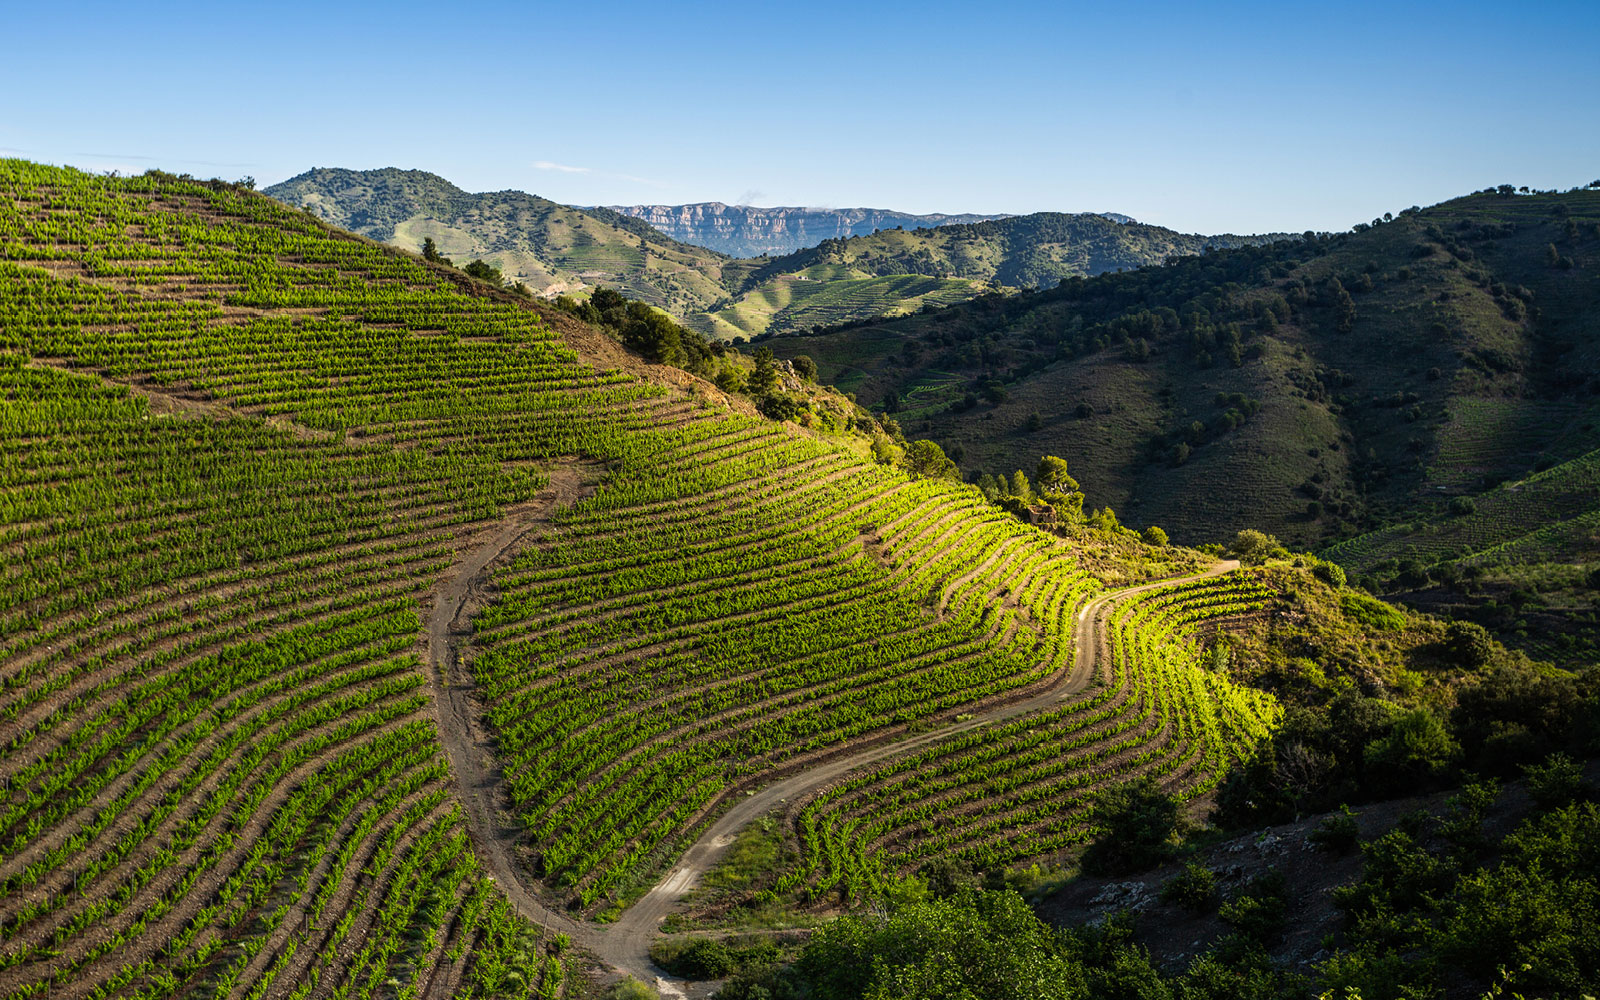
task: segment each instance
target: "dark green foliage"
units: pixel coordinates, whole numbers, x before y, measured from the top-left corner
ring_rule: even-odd
[[[1085,969],[1062,949],[1058,936],[1039,921],[1023,900],[1013,892],[962,892],[953,897],[905,906],[885,917],[845,916],[824,927],[806,947],[794,969],[813,1000],[857,1000],[864,997],[965,998],[992,1000],[1076,1000],[1085,996]]]
[[[1367,863],[1359,881],[1335,891],[1335,900],[1348,914],[1347,949],[1321,968],[1325,987],[1357,986],[1372,996],[1433,996],[1443,981],[1467,979],[1475,996],[1504,977],[1520,996],[1591,996],[1600,980],[1600,952],[1592,935],[1600,916],[1600,811],[1587,801],[1531,817],[1497,846],[1482,839],[1468,850],[1443,850],[1430,843],[1421,823],[1393,830],[1361,846]],[[1452,813],[1436,825],[1446,839],[1479,809],[1481,803],[1458,801]]]
[[[1211,870],[1196,862],[1191,861],[1186,864],[1184,870],[1163,883],[1159,893],[1161,899],[1196,913],[1207,912],[1217,901],[1217,877]]]
[[[1550,675],[1525,667],[1503,666],[1492,671],[1482,682],[1463,689],[1451,714],[1451,727],[1466,753],[1465,765],[1479,772],[1510,776],[1520,765],[1542,760],[1557,750],[1583,756],[1596,747],[1597,725],[1600,721],[1600,669],[1592,668],[1575,675]]]
[[[1355,849],[1359,838],[1359,828],[1353,811],[1346,805],[1341,805],[1339,812],[1327,817],[1310,832],[1307,839],[1320,850],[1330,853],[1344,855]]]
[[[1275,869],[1253,881],[1223,904],[1218,911],[1220,917],[1245,937],[1269,945],[1283,935],[1287,902],[1285,896],[1286,886],[1284,876]]]
[[[1375,794],[1368,770],[1367,748],[1388,736],[1397,714],[1389,702],[1347,693],[1322,706],[1291,706],[1276,732],[1262,744],[1247,764],[1230,772],[1218,792],[1215,820],[1226,827],[1238,829],[1288,822],[1305,813],[1326,811],[1343,801],[1363,801]]]
[[[792,357],[790,361],[796,375],[803,380],[814,383],[817,379],[818,372],[815,360],[804,354]]]
[[[905,450],[905,464],[908,471],[920,478],[940,478],[959,479],[959,471],[954,462],[950,461],[938,444],[928,440],[918,440],[910,443]]]
[[[1155,779],[1146,777],[1120,786],[1100,796],[1095,807],[1095,817],[1101,832],[1083,854],[1082,865],[1085,871],[1097,874],[1122,875],[1145,871],[1171,859],[1184,828],[1177,800],[1161,791]]]
[[[748,379],[749,391],[755,395],[764,395],[777,387],[779,377],[771,349],[763,346],[756,349],[754,356],[754,368]]]
[[[1450,890],[1437,936],[1441,958],[1461,965],[1483,979],[1493,975],[1497,966],[1530,967],[1518,983],[1559,990],[1570,995],[1593,990],[1600,977],[1600,947],[1596,947],[1594,930],[1600,923],[1600,812],[1593,802],[1569,806],[1531,819],[1504,841],[1504,858],[1496,866],[1469,874]]]
[[[1418,708],[1403,713],[1397,717],[1383,736],[1368,744],[1364,751],[1367,777],[1373,794],[1382,795],[1412,794],[1437,786],[1449,773],[1461,751],[1442,721],[1429,710]]]
[[[628,299],[615,289],[600,287],[595,289],[587,302],[580,303],[566,296],[557,297],[556,306],[588,322],[608,328],[627,346],[648,360],[681,368],[708,377],[718,375],[716,358],[726,351],[722,344],[711,344],[699,333],[682,327],[661,311],[643,302]]]
[[[1449,655],[1466,670],[1479,670],[1489,665],[1494,655],[1495,645],[1493,638],[1482,626],[1467,621],[1452,621],[1447,628],[1445,644]]]
[[[500,269],[479,259],[475,259],[462,268],[464,272],[474,277],[500,287],[505,284],[504,276]]]
[[[803,398],[780,392],[773,392],[759,398],[758,409],[767,417],[774,420],[794,420],[809,409],[809,403]]]
[[[1580,764],[1564,753],[1554,753],[1540,763],[1525,765],[1522,769],[1529,795],[1540,808],[1549,810],[1567,805],[1590,793]]]
[[[435,242],[431,237],[425,238],[421,247],[421,253],[424,259],[430,262],[440,263],[449,266],[453,266],[453,262],[448,258],[441,255],[437,249]]]
[[[717,979],[723,978],[733,973],[737,967],[736,958],[722,941],[706,938],[694,940],[681,949],[664,967],[675,975],[694,980]]]

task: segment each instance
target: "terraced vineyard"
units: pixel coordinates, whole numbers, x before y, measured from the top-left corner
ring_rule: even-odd
[[[1469,505],[1436,520],[1420,533],[1410,523],[1379,530],[1330,546],[1327,555],[1358,572],[1365,572],[1384,559],[1417,559],[1425,565],[1456,560],[1467,565],[1493,560],[1518,561],[1520,551],[1527,548],[1538,559],[1549,559],[1552,553],[1583,550],[1582,544],[1565,545],[1564,538],[1590,538],[1596,517],[1600,515],[1600,451],[1596,451],[1473,497]]]
[[[572,956],[526,916],[614,959],[601,932],[550,913],[538,899],[596,911],[647,887],[743,790],[816,767],[952,713],[1072,691],[1075,621],[1102,588],[1065,544],[993,509],[970,487],[913,480],[865,461],[847,444],[709,407],[592,332],[564,340],[521,304],[245,191],[154,176],[118,180],[0,160],[0,541],[7,587],[0,599],[0,882],[0,996],[557,996]],[[863,886],[937,848],[1006,860],[1052,851],[1081,835],[1081,822],[1050,819],[1108,780],[1155,769],[1175,788],[1197,789],[1271,718],[1271,709],[1196,667],[1186,623],[1248,605],[1252,591],[1230,577],[1116,606],[1114,666],[1084,700],[927,748],[972,786],[941,786],[904,761],[850,780],[811,806],[816,851],[794,884]],[[491,742],[518,831],[502,834],[479,784],[479,742]],[[963,823],[934,837],[924,818],[958,797]],[[1002,779],[959,756],[988,748],[1016,764]],[[1044,771],[1026,771],[1037,732],[1058,759]],[[500,848],[507,835],[530,848],[531,872]]]
[[[779,892],[803,886],[812,897],[837,889],[847,900],[883,889],[885,876],[937,857],[968,859],[983,868],[1054,854],[1087,838],[1094,828],[1087,808],[1096,790],[1143,775],[1157,776],[1165,789],[1187,798],[1215,786],[1225,768],[1265,736],[1278,711],[1268,695],[1238,687],[1202,665],[1194,629],[1260,609],[1272,590],[1246,577],[1234,574],[1142,589],[1116,603],[1098,602],[1081,613],[1084,639],[1101,643],[1098,672],[1081,674],[1077,683],[989,715],[983,726],[856,775],[809,801],[798,815],[807,861],[778,884]]]

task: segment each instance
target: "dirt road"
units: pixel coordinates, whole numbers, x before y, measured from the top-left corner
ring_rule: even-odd
[[[503,785],[470,678],[458,661],[455,636],[467,633],[491,567],[511,553],[521,539],[558,507],[582,495],[582,472],[564,465],[551,474],[551,485],[533,504],[513,513],[499,531],[470,550],[436,591],[427,626],[435,711],[479,858],[521,913],[530,920],[565,934],[618,971],[654,984],[665,996],[683,996],[689,984],[671,980],[651,962],[648,951],[662,921],[720,859],[743,826],[795,799],[808,796],[858,768],[913,751],[964,732],[1051,708],[1080,694],[1094,676],[1106,639],[1100,627],[1108,606],[1120,600],[1168,584],[1220,575],[1238,567],[1237,561],[1221,561],[1203,573],[1157,581],[1100,595],[1081,608],[1074,625],[1075,658],[1072,672],[1036,695],[975,712],[968,718],[909,737],[842,752],[741,798],[701,835],[666,876],[610,926],[580,922],[550,909],[524,886],[515,856],[520,830],[502,821]]]

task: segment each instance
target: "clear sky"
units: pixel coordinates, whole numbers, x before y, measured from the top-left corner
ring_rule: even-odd
[[[1600,178],[1600,1],[1526,3],[832,3],[409,3],[27,3],[11,0],[0,36],[0,153],[95,170],[152,168],[273,183],[315,166],[423,168],[471,190],[522,189],[571,204],[737,202],[953,212],[1112,211],[1195,232],[1343,229],[1374,216],[1500,183],[1565,188]]]

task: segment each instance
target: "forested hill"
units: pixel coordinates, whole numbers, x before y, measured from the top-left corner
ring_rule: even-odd
[[[612,206],[616,212],[645,222],[672,238],[741,257],[789,254],[813,246],[825,240],[870,234],[877,230],[901,227],[917,228],[986,221],[1004,216],[973,214],[940,214],[918,215],[881,209],[846,208],[759,207],[711,202],[697,204]]]
[[[1129,517],[1164,525],[1188,542],[1219,539],[1242,527],[1260,527],[1303,546],[1322,546],[1386,592],[1407,592],[1433,606],[1472,606],[1514,640],[1520,630],[1529,644],[1577,642],[1570,655],[1580,655],[1591,638],[1560,638],[1593,604],[1585,577],[1600,561],[1600,456],[1600,238],[1600,189],[1531,195],[1505,187],[1365,224],[1346,234],[1212,252],[1156,268],[1077,281],[1035,294],[989,296],[946,310],[769,341],[779,356],[810,355],[824,378],[870,405],[894,408],[907,433],[938,439],[972,476],[1029,468],[1045,453],[1067,456],[1093,504],[1109,504]],[[936,231],[931,238],[955,241],[960,228]]]
[[[701,328],[728,337],[799,331],[876,316],[895,316],[965,301],[992,290],[1053,286],[1065,278],[1158,264],[1172,256],[1195,255],[1215,248],[1266,243],[1285,238],[1285,233],[1256,236],[1197,236],[1095,214],[1037,213],[978,223],[906,229],[896,228],[847,239],[831,239],[790,255],[764,261],[746,278],[735,301],[700,322]]]
[[[1184,234],[1163,227],[1118,220],[1103,214],[1043,212],[977,223],[905,230],[898,228],[848,240],[830,240],[774,262],[769,268],[797,271],[816,264],[843,264],[881,275],[902,273],[976,279],[1010,287],[1052,287],[1066,277],[1094,275],[1160,263],[1173,256],[1187,256],[1222,248],[1259,245],[1291,237],[1282,233],[1253,236]]]
[[[1275,237],[1193,236],[1098,215],[1049,213],[933,228],[884,228],[873,234],[841,240],[801,227],[821,244],[784,257],[739,259],[668,238],[645,221],[605,208],[577,209],[518,191],[472,194],[429,172],[389,168],[363,171],[319,167],[265,190],[269,196],[312,212],[329,223],[414,251],[430,237],[443,255],[462,265],[481,258],[536,294],[587,296],[595,287],[610,287],[664,310],[683,323],[724,340],[909,313],[928,307],[964,302],[993,289],[1053,284],[1065,277],[1158,263],[1168,257]],[[888,213],[868,220],[888,224],[891,217],[942,222],[961,217],[914,217]]]
[[[670,240],[648,225],[606,209],[580,210],[519,191],[468,193],[443,178],[424,171],[389,168],[372,170],[317,168],[264,190],[272,198],[307,210],[331,224],[414,251],[431,237],[441,253],[461,264],[481,258],[538,294],[582,293],[599,286],[611,287],[682,317],[706,309],[726,295],[724,268],[733,262],[718,253]]]

